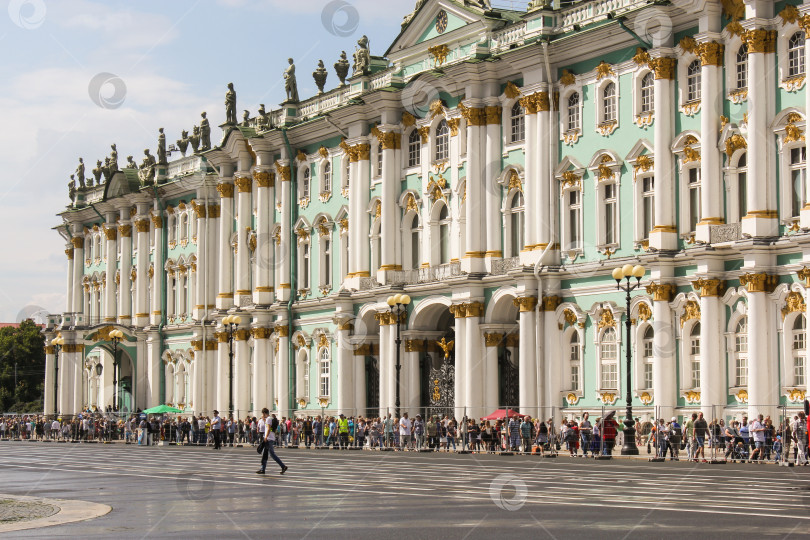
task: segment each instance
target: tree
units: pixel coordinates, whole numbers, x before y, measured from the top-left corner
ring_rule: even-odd
[[[24,320],[18,328],[10,327],[0,328],[0,412],[38,412],[43,410],[45,363],[45,337],[40,327],[30,320]]]

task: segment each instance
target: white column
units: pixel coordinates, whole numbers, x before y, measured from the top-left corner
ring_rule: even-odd
[[[554,407],[555,415],[555,421],[559,419],[556,411],[560,411],[564,386],[563,366],[564,362],[562,353],[560,331],[555,313],[561,301],[560,296],[548,296],[543,299],[543,312],[537,314],[544,319],[538,322],[538,347],[541,351],[537,361],[538,379],[542,382],[538,387],[538,404],[542,407]],[[544,409],[542,416],[551,416],[552,410]]]
[[[207,295],[205,291],[197,297],[206,299],[198,303],[206,305],[206,310],[210,310],[216,308],[216,297],[218,293],[218,262],[219,258],[218,241],[218,236],[221,208],[220,204],[210,204],[207,209],[207,217],[206,221],[208,237],[201,245],[207,249],[201,249],[198,246],[198,263],[200,266],[200,283],[207,282]],[[203,231],[198,229],[198,234],[202,235]]]
[[[714,281],[719,285],[719,280],[705,280],[711,283],[700,289],[701,296],[700,305],[701,311],[700,322],[701,326],[700,339],[700,389],[701,395],[700,399],[701,407],[705,417],[711,417],[713,405],[725,405],[727,392],[724,388],[726,379],[724,368],[725,363],[717,360],[725,358],[724,335],[723,321],[725,318],[722,312],[724,308],[721,304]]]
[[[380,414],[394,413],[393,406],[394,400],[391,393],[393,386],[389,381],[394,377],[393,368],[393,362],[390,361],[391,351],[390,344],[391,338],[391,326],[386,324],[381,319],[379,330],[379,354],[378,358],[379,376],[379,402]],[[376,404],[369,404],[370,408],[376,406]]]
[[[69,354],[69,368],[72,372],[71,383],[71,399],[68,414],[76,414],[80,412],[84,403],[84,396],[86,389],[85,379],[83,371],[83,345],[80,343],[75,345],[77,351]],[[60,411],[63,413],[66,411]]]
[[[374,403],[367,403],[367,396],[366,365],[365,367],[366,357],[364,354],[358,354],[359,351],[356,350],[351,352],[352,370],[354,377],[354,392],[355,408],[359,414],[366,415],[368,409],[374,409],[378,408],[378,404]]]
[[[655,196],[654,200],[655,222],[653,230],[650,234],[650,246],[659,249],[677,249],[677,233],[673,201],[675,200],[675,185],[673,159],[671,149],[675,111],[673,100],[674,86],[673,82],[676,68],[676,58],[658,57],[652,60],[652,66],[655,74],[654,87],[654,95],[656,114],[654,125],[654,178]]]
[[[461,321],[466,324],[465,347],[466,361],[465,386],[465,398],[464,405],[467,407],[465,413],[467,417],[477,419],[487,414],[483,407],[483,381],[485,373],[485,356],[483,348],[483,339],[480,328],[480,318],[484,313],[484,304],[474,303],[468,305],[466,318]]]
[[[66,245],[65,253],[67,257],[67,272],[66,295],[66,301],[65,312],[70,312],[73,308],[73,298],[74,290],[73,283],[74,261],[74,249],[71,243]]]
[[[338,413],[348,414],[355,411],[356,405],[356,396],[354,384],[354,374],[353,366],[354,360],[353,351],[349,343],[349,330],[352,326],[348,321],[342,320],[337,320],[335,332],[336,340],[336,356],[335,360],[337,380],[337,397],[335,401],[338,409]]]
[[[454,326],[455,334],[455,338],[454,365],[455,369],[454,378],[454,392],[455,396],[454,405],[454,414],[456,419],[461,419],[465,414],[467,402],[466,395],[466,384],[469,359],[467,355],[467,340],[466,309],[463,304],[451,306],[451,311],[454,311],[455,322]]]
[[[281,255],[280,268],[280,281],[277,286],[276,293],[277,300],[284,302],[290,298],[291,290],[291,274],[290,243],[293,239],[290,222],[291,210],[291,205],[296,203],[292,200],[289,160],[282,160],[278,167],[281,184],[281,204],[282,202],[280,242],[279,249]],[[279,402],[281,405],[281,398],[279,395]],[[285,403],[285,410],[289,406]],[[287,379],[283,379],[285,385]]]
[[[537,244],[534,249],[543,250],[552,242],[554,227],[557,217],[551,211],[553,205],[551,200],[550,155],[549,137],[551,117],[549,96],[548,92],[540,92],[536,94],[537,118],[537,127],[538,133],[536,138],[537,168],[535,175],[537,185],[536,196],[538,213],[537,220]],[[528,152],[532,150],[527,147]]]
[[[151,319],[150,324],[155,325],[160,324],[162,315],[162,302],[161,293],[164,289],[165,285],[165,270],[162,263],[163,259],[162,253],[164,248],[163,235],[163,227],[164,223],[162,215],[152,216],[155,237],[154,241],[153,266],[154,272],[152,277]]]
[[[407,380],[407,392],[403,392],[403,398],[402,402],[404,411],[408,412],[410,417],[414,418],[416,414],[420,413],[421,392],[419,363],[420,359],[418,350],[414,350],[408,347],[405,341],[404,354],[403,380]]]
[[[756,28],[745,33],[743,37],[748,45],[748,149],[769,149],[768,118],[770,113],[768,99],[768,87],[763,83],[772,69],[772,56],[767,55],[769,31]],[[747,200],[748,215],[742,220],[742,232],[753,237],[776,236],[778,223],[776,211],[775,192],[776,183],[767,181],[769,169],[768,164],[768,152],[764,151],[748,151]]]
[[[355,146],[357,161],[352,171],[357,173],[350,178],[350,200],[355,201],[354,212],[349,218],[350,250],[350,255],[355,261],[354,277],[370,277],[369,228],[369,219],[366,211],[370,200],[370,146],[366,143]]]
[[[486,258],[503,258],[503,248],[501,242],[502,222],[500,208],[500,197],[501,189],[497,182],[497,177],[500,171],[501,157],[502,152],[501,139],[502,108],[498,106],[487,106],[486,111],[485,169],[484,182],[484,202],[486,213],[485,221],[486,247]],[[475,218],[474,213],[469,216]]]
[[[247,329],[241,328],[235,332],[234,341],[233,392],[234,418],[242,418],[250,409],[250,349],[248,341],[250,333]]]
[[[73,355],[69,352],[73,344],[66,344],[62,349],[59,355],[58,362],[59,366],[57,395],[58,411],[60,413],[69,414],[71,408],[73,387],[72,382],[73,378],[72,361]]]
[[[218,309],[228,309],[234,305],[233,272],[233,250],[230,242],[233,231],[233,199],[234,185],[230,183],[228,178],[223,178],[221,183],[216,186],[220,196],[219,265],[218,278],[218,293],[216,303]],[[239,247],[247,247],[243,245]]]
[[[465,115],[467,119],[467,164],[466,201],[465,205],[467,216],[465,221],[466,235],[466,253],[460,256],[462,269],[467,272],[480,272],[484,270],[485,243],[483,220],[479,217],[485,213],[483,190],[484,167],[482,162],[485,156],[485,108],[470,108]],[[456,401],[458,405],[460,395],[456,394]]]
[[[701,118],[701,220],[697,227],[696,238],[700,241],[709,242],[710,226],[724,223],[723,206],[723,184],[722,180],[720,151],[715,141],[719,139],[720,115],[723,99],[721,80],[724,48],[722,44],[714,42],[700,44],[702,65],[701,76],[701,93],[702,97]]]
[[[160,385],[161,379],[161,371],[163,368],[163,362],[161,357],[160,336],[159,332],[149,332],[147,336],[147,356],[146,360],[147,366],[147,376],[145,382],[147,386],[146,396],[147,400],[146,407],[143,408],[153,407],[161,404],[161,389]]]
[[[121,222],[118,227],[118,234],[120,238],[121,246],[120,279],[118,299],[118,311],[117,316],[119,324],[130,325],[132,320],[132,296],[131,292],[132,284],[131,272],[132,268],[132,225],[128,222]],[[111,315],[115,313],[114,310]]]
[[[803,207],[801,211],[801,222],[800,224],[802,228],[810,228],[810,190],[806,190],[806,195]],[[805,50],[805,59],[810,59],[810,24],[803,23],[802,26],[806,33]],[[810,111],[810,95],[805,86],[805,111]],[[805,177],[810,179],[810,160],[806,160],[806,170]]]
[[[252,178],[245,173],[241,173],[234,180],[237,190],[237,242],[235,288],[235,305],[241,305],[241,297],[252,298],[252,292],[250,288],[250,251],[247,240],[247,231],[251,228],[252,218],[251,198],[252,186]]]
[[[117,265],[116,227],[115,223],[116,213],[109,213],[106,217],[106,224],[103,228],[106,258],[106,284],[104,289],[103,308],[102,318],[100,322],[116,322],[116,282],[115,277]]]
[[[208,299],[205,297],[206,285],[205,273],[214,270],[208,265],[208,258],[209,240],[207,232],[207,209],[205,205],[196,201],[193,206],[197,223],[196,229],[197,233],[197,269],[196,276],[194,280],[194,302],[191,306],[192,315],[196,320],[200,320],[208,311]],[[191,286],[188,293],[191,294]]]
[[[83,286],[82,281],[84,265],[84,237],[79,235],[83,234],[80,226],[74,226],[72,231],[73,235],[71,242],[73,246],[72,285],[72,300],[73,302],[71,311],[75,313],[81,313],[84,311],[83,294]]]
[[[218,346],[217,351],[216,368],[215,372],[216,376],[216,399],[212,408],[217,410],[222,414],[227,414],[229,407],[229,368],[230,364],[229,351],[229,345],[226,332],[222,329],[218,329],[217,338]]]
[[[768,283],[776,281],[777,277],[764,274],[748,274],[741,277],[741,284],[747,284],[748,294],[748,338],[749,342],[748,403],[748,416],[751,421],[759,414],[775,417],[779,403],[779,391],[776,364],[776,351],[771,350],[771,332],[774,324],[771,315],[771,302],[768,297]]]
[[[519,410],[528,410],[537,403],[536,382],[537,378],[535,353],[536,349],[536,315],[537,297],[521,297],[514,300],[520,311],[519,318],[519,350],[520,354],[519,361]]]
[[[525,231],[525,249],[529,252],[533,246],[538,244],[539,217],[538,198],[539,188],[536,162],[537,158],[534,151],[525,151],[524,173]],[[523,99],[522,104],[525,110],[526,134],[525,149],[535,149],[538,145],[538,134],[536,109],[530,100]],[[522,255],[520,259],[528,261],[531,255]]]
[[[259,305],[267,305],[273,302],[273,286],[272,272],[274,267],[273,262],[273,250],[274,246],[271,231],[275,209],[272,202],[273,175],[267,171],[255,172],[257,207],[258,212],[257,221],[257,244],[253,301]]]
[[[136,305],[134,306],[133,325],[140,327],[146,326],[149,321],[149,310],[148,287],[149,282],[148,271],[150,251],[149,240],[149,219],[142,218],[135,221],[135,228],[137,236],[138,253],[136,263]]]
[[[263,407],[270,407],[272,404],[268,399],[270,384],[272,377],[272,371],[270,368],[270,330],[266,328],[253,328],[254,345],[253,350],[253,369],[252,386],[253,403],[251,415],[259,415]]]
[[[289,417],[291,413],[290,408],[290,400],[289,379],[290,375],[289,360],[289,328],[285,323],[282,327],[276,326],[279,337],[278,361],[279,371],[279,381],[278,404],[277,410],[279,419],[283,417]]]
[[[50,345],[45,345],[46,357],[44,391],[44,412],[46,415],[50,415],[54,413],[54,375],[55,357],[54,346]],[[54,338],[50,337],[46,341],[46,343]]]
[[[484,371],[484,400],[483,407],[488,414],[496,409],[500,406],[499,397],[498,357],[499,345],[503,343],[504,334],[500,333],[485,333],[486,359],[486,363]]]
[[[400,237],[397,233],[397,224],[399,212],[397,203],[400,192],[400,165],[397,159],[397,151],[401,143],[401,134],[397,132],[388,132],[379,134],[383,155],[383,168],[381,202],[381,268],[370,268],[371,272],[401,269],[401,265],[397,264],[396,247],[400,242]]]
[[[660,412],[658,413],[660,418],[670,418],[674,415],[677,404],[677,376],[675,354],[675,336],[672,315],[669,303],[675,291],[674,286],[669,284],[652,284],[647,289],[648,293],[653,295],[653,327],[654,331],[653,340],[653,393],[654,403]]]

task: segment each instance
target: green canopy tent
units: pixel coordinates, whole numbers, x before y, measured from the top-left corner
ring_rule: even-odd
[[[142,411],[142,413],[149,414],[178,413],[182,413],[182,410],[163,404],[165,405],[159,405],[155,407],[148,409]]]

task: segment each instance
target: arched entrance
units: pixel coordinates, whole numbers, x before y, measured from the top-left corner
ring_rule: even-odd
[[[121,412],[130,412],[136,410],[134,380],[136,370],[133,356],[136,338],[126,334],[116,348],[117,354],[117,367],[113,360],[114,347],[109,334],[116,326],[109,325],[100,328],[85,337],[85,341],[96,342],[86,354],[84,366],[83,397],[83,406],[98,410],[117,410]]]
[[[433,297],[421,301],[413,312],[409,326],[409,340],[416,345],[413,350],[419,350],[419,404],[421,409],[426,410],[428,415],[455,416],[454,408],[456,404],[455,319],[449,309],[451,299],[444,297]]]
[[[490,399],[496,398],[498,403],[487,403],[487,408],[506,408],[517,409],[519,402],[519,388],[520,384],[519,369],[520,365],[519,332],[519,308],[513,303],[517,292],[512,288],[503,288],[496,292],[493,296],[489,306],[485,328],[488,358],[493,362],[497,357],[497,381],[491,381],[495,387],[490,394]]]

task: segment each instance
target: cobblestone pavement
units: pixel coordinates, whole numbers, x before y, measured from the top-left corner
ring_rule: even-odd
[[[290,468],[282,477],[272,460],[265,476],[255,475],[259,460],[253,448],[151,447],[116,445],[14,443],[0,443],[0,476],[6,493],[98,502],[112,506],[111,512],[96,519],[25,532],[26,538],[72,537],[77,538],[300,538],[395,540],[417,538],[469,539],[480,538],[678,538],[722,538],[803,537],[810,528],[810,467],[788,468],[759,465],[717,465],[680,462],[652,463],[625,460],[545,459],[534,456],[461,455],[291,449],[278,449],[278,454]]]
[[[38,519],[51,516],[55,514],[59,511],[59,507],[42,503],[9,499],[0,499],[0,524],[16,523]]]

